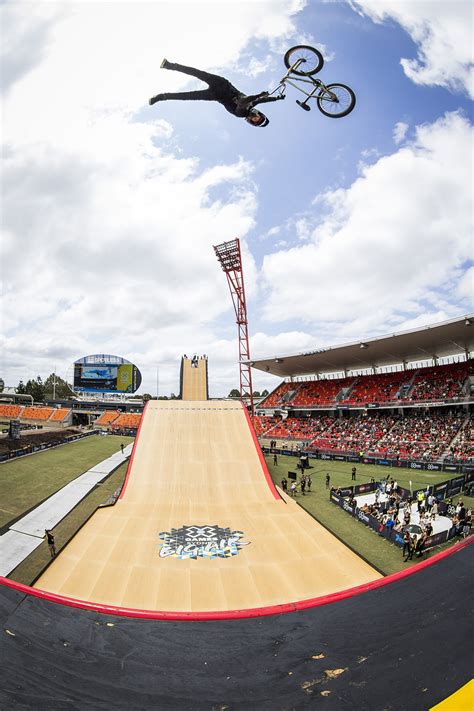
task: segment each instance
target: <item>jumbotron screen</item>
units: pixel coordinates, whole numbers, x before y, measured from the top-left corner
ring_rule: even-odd
[[[142,378],[139,369],[132,363],[120,357],[116,356],[98,354],[79,359],[74,364],[74,390],[81,392],[133,393],[139,388]]]

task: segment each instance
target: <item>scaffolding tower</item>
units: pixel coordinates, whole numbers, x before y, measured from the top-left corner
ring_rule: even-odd
[[[217,258],[227,278],[236,317],[236,321],[238,328],[239,356],[240,382],[240,395],[242,400],[249,402],[251,414],[254,415],[254,408],[248,330],[248,323],[240,244],[239,238],[213,247]]]

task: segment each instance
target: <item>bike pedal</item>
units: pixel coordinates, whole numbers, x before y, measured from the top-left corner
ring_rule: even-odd
[[[302,108],[306,111],[310,111],[311,109],[311,107],[304,102],[302,102],[298,100],[296,100],[296,103]]]

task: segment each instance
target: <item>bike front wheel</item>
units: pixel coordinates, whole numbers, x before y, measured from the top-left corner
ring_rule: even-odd
[[[333,118],[340,118],[348,115],[354,108],[356,104],[356,98],[355,94],[351,88],[343,84],[334,83],[328,85],[321,89],[316,98],[317,104],[319,109],[325,116]]]
[[[324,64],[324,60],[322,54],[316,49],[310,46],[303,45],[299,45],[289,49],[284,56],[284,62],[287,69],[291,69],[294,74],[302,76],[309,76],[315,74],[321,70]],[[298,63],[296,70],[291,68]]]

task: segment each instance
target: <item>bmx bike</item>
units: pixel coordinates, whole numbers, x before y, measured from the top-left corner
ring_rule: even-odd
[[[306,111],[310,111],[311,107],[308,102],[314,98],[317,106],[323,115],[332,118],[340,118],[348,115],[354,108],[356,104],[356,97],[354,92],[349,86],[339,83],[324,84],[320,79],[313,77],[324,67],[324,60],[322,54],[315,48],[305,45],[299,45],[291,48],[284,54],[284,63],[288,70],[272,94],[278,92],[280,96],[285,96],[286,85],[291,85],[307,96],[303,101],[296,100],[297,104]]]

